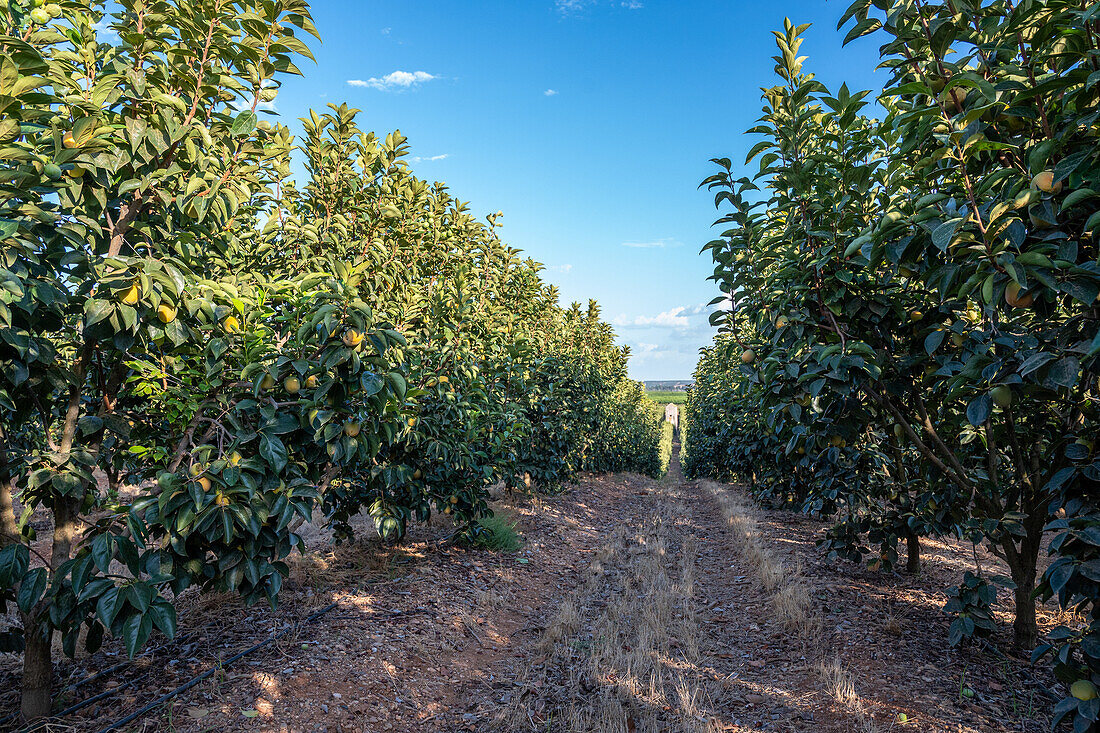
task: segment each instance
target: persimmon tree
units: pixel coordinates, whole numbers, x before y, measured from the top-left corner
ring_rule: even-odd
[[[176,624],[173,600],[187,586],[239,591],[247,601],[275,601],[295,537],[288,527],[296,515],[308,517],[320,491],[348,466],[370,461],[398,414],[404,380],[392,370],[386,350],[403,342],[396,332],[374,329],[374,317],[345,279],[285,279],[277,273],[239,269],[233,253],[259,229],[281,171],[274,165],[290,140],[284,129],[258,123],[257,112],[308,49],[296,33],[315,33],[306,3],[295,0],[187,3],[119,2],[107,16],[101,2],[67,2],[46,16],[17,1],[0,10],[0,104],[4,105],[0,231],[3,239],[0,308],[0,601],[17,605],[23,624],[1,634],[5,648],[24,652],[23,716],[30,719],[50,713],[51,640],[60,633],[66,652],[73,654],[82,626],[91,649],[108,633],[121,637],[131,655],[157,629],[171,636]],[[343,410],[364,425],[358,442],[316,424],[325,409]],[[44,512],[50,519],[52,538],[38,538],[29,519]],[[104,25],[120,39],[104,43]]]
[[[738,179],[729,160],[705,184],[714,190],[728,230],[710,245],[720,289],[732,296],[733,309],[717,317],[725,335],[703,357],[688,410],[687,467],[695,473],[748,476],[762,495],[782,495],[842,520],[824,542],[831,551],[858,560],[870,552],[867,541],[880,545],[872,565],[893,563],[892,545],[925,534],[952,532],[984,544],[1007,562],[1015,598],[1014,638],[1020,648],[1036,647],[1035,593],[1044,528],[1060,531],[1041,591],[1090,615],[1090,628],[1057,632],[1058,675],[1078,688],[1057,708],[1057,719],[1073,713],[1079,730],[1096,722],[1096,705],[1085,689],[1097,682],[1095,551],[1096,499],[1100,469],[1095,448],[1100,406],[1100,266],[1096,247],[1097,91],[1089,81],[1098,64],[1094,17],[1078,4],[905,0],[894,2],[860,0],[842,18],[850,40],[873,32],[887,37],[880,51],[891,76],[879,99],[881,119],[867,117],[867,92],[829,91],[802,68],[800,28],[788,23],[777,36],[779,85],[765,91],[763,118],[750,132],[761,137],[747,157],[759,161],[756,173]],[[980,630],[964,613],[952,628],[953,641]]]

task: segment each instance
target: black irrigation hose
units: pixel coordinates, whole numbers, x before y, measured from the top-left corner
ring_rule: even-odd
[[[188,682],[165,694],[153,702],[102,729],[98,733],[109,733],[148,714],[148,713],[215,674],[219,670],[232,664],[245,656],[266,646],[290,631],[303,625],[311,623],[339,605],[334,602],[314,613],[295,625],[272,635],[263,641],[215,665],[203,673],[193,678]]]
[[[144,674],[116,687],[112,688],[86,699],[63,710],[52,717],[62,718],[86,707],[102,699],[109,697],[142,681],[150,675]]]
[[[152,656],[168,648],[169,644],[164,644],[154,649],[148,650],[134,659],[127,659],[92,675],[81,679],[67,685],[57,692],[56,697],[60,697],[64,693],[78,688],[109,675],[125,667],[132,665],[141,658]],[[80,709],[90,703],[102,698],[106,695],[102,693],[58,713],[56,718]],[[15,712],[0,719],[0,726],[7,724],[19,717],[19,713]],[[117,688],[124,689],[140,679],[144,679],[148,675],[143,675],[136,679]]]

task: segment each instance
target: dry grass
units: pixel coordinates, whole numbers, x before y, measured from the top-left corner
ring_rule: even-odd
[[[854,730],[858,733],[879,733],[883,730],[868,710],[866,704],[856,691],[855,678],[851,671],[846,668],[838,657],[834,657],[828,662],[822,661],[818,663],[816,671],[826,694],[853,718]]]
[[[615,531],[594,554],[585,582],[557,610],[538,643],[539,652],[547,656],[554,688],[548,697],[541,696],[539,685],[532,685],[496,719],[499,729],[556,731],[578,733],[584,731],[650,733],[669,730],[708,733],[718,730],[707,712],[712,696],[705,681],[691,674],[699,660],[699,629],[694,606],[697,540],[678,534],[678,520],[690,512],[667,496],[667,487],[649,481],[645,486],[657,499],[656,506],[647,514],[638,532]],[[530,681],[538,672],[532,667],[523,676]]]
[[[816,670],[824,690],[833,700],[842,705],[850,705],[858,700],[855,688],[855,682],[854,677],[851,673],[842,663],[839,658],[834,657],[828,662],[822,661],[818,663]]]
[[[811,644],[820,640],[823,620],[813,607],[812,588],[799,565],[789,566],[780,559],[760,535],[754,509],[747,499],[723,485],[712,481],[701,481],[700,486],[711,493],[718,503],[723,517],[734,533],[737,549],[763,589],[771,595],[770,603],[776,619],[789,631],[795,634],[806,643]]]

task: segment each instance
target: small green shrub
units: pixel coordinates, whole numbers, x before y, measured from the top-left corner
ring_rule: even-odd
[[[477,530],[474,535],[473,546],[496,552],[512,553],[518,551],[522,545],[522,541],[516,530],[517,522],[502,514],[495,514],[480,518],[477,522]]]

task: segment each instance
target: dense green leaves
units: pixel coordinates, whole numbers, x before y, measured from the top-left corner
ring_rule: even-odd
[[[800,28],[788,22],[776,36],[778,85],[767,89],[751,157],[761,157],[757,174],[738,179],[725,159],[704,184],[714,191],[724,236],[706,245],[716,263],[714,278],[732,307],[715,318],[723,333],[702,356],[687,409],[685,467],[690,473],[746,478],[759,496],[839,518],[822,544],[830,553],[883,568],[895,563],[903,539],[916,569],[919,536],[951,533],[984,544],[1007,561],[1015,587],[1015,641],[1029,649],[1037,642],[1033,593],[1044,527],[1091,526],[1096,520],[1100,465],[1095,443],[1100,423],[1100,365],[1094,345],[1100,336],[1100,259],[1095,238],[1098,98],[1091,79],[1100,60],[1091,12],[1074,3],[858,1],[849,6],[840,26],[850,26],[846,40],[877,33],[889,80],[880,98],[881,118],[869,117],[866,92],[828,91],[802,68]],[[1090,629],[1063,637],[1056,654],[1062,679],[1100,678],[1093,647],[1100,597],[1081,570],[1088,553],[1066,535],[1050,549],[1068,560],[1048,572],[1041,591],[1088,616]],[[984,629],[976,585],[954,605],[953,642]]]
[[[658,432],[639,386],[626,379],[626,358],[595,306],[562,308],[535,264],[497,239],[495,217],[480,223],[443,187],[412,176],[405,137],[361,132],[346,104],[306,119],[300,142],[283,126],[261,118],[299,57],[313,58],[301,34],[317,35],[305,0],[247,0],[196,4],[173,0],[77,0],[32,17],[24,0],[10,0],[0,10],[0,442],[0,609],[18,608],[21,626],[0,633],[0,650],[20,650],[29,634],[48,641],[56,630],[71,655],[82,627],[92,649],[110,632],[133,654],[156,632],[175,633],[174,597],[188,587],[240,594],[245,601],[276,604],[299,525],[320,510],[343,538],[351,533],[350,517],[366,511],[385,541],[400,541],[409,523],[441,512],[453,517],[460,536],[476,534],[493,483],[557,490],[579,470],[657,469]],[[41,513],[53,515],[52,557],[31,561],[29,551]],[[49,685],[25,691],[23,713],[30,718],[49,713]],[[305,155],[308,178],[300,189],[288,179],[295,147]]]

